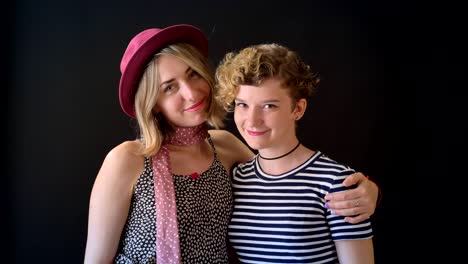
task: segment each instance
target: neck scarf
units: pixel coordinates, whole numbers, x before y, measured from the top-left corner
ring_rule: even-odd
[[[182,146],[197,144],[201,142],[207,138],[208,134],[206,125],[204,124],[194,127],[175,127],[175,133],[165,140],[158,152],[152,157],[155,197],[157,235],[156,245],[157,263],[180,263],[181,261],[177,217],[177,212],[173,176],[171,171],[168,144]]]

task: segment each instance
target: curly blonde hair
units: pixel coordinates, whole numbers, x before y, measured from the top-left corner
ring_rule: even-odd
[[[207,113],[207,123],[214,128],[222,128],[226,112],[220,104],[215,99],[215,88],[213,74],[206,58],[193,46],[185,43],[176,43],[168,46],[159,51],[148,64],[146,69],[140,81],[135,97],[135,113],[139,128],[139,137],[143,144],[142,154],[146,156],[154,155],[159,149],[164,140],[173,130],[162,114],[155,114],[153,110],[159,97],[160,87],[158,59],[163,55],[172,55],[182,60],[195,71],[209,84],[210,90],[210,98]]]
[[[240,85],[248,85],[257,86],[261,85],[264,80],[271,78],[280,78],[282,87],[286,89],[294,102],[304,98],[311,96],[319,82],[317,74],[313,73],[309,66],[303,62],[296,52],[278,44],[273,43],[271,44],[264,44],[254,45],[243,49],[238,52],[231,52],[225,55],[216,70],[216,77],[218,93],[216,99],[226,110],[233,111],[233,102],[237,95]]]

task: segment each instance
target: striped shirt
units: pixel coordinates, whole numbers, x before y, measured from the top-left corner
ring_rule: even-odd
[[[369,219],[357,224],[351,224],[344,221],[344,217],[333,215],[326,209],[324,196],[328,193],[342,191],[349,188],[342,185],[343,179],[355,171],[350,168],[336,162],[317,151],[312,157],[295,169],[283,174],[273,176],[263,172],[258,162],[258,155],[251,161],[240,165],[235,168],[233,173],[234,211],[229,227],[229,238],[239,258],[242,263],[338,263],[334,240],[367,239],[373,236],[371,224]]]

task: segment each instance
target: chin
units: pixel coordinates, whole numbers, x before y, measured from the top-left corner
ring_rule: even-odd
[[[262,148],[262,144],[261,144],[254,140],[246,140],[246,141],[250,148],[255,149],[253,150],[258,150]]]
[[[197,118],[193,119],[184,121],[176,122],[172,124],[173,126],[182,127],[194,127],[202,124],[206,122],[207,120],[204,118]]]
[[[190,123],[190,127],[193,127],[201,125],[206,122],[206,120],[202,120],[198,122],[192,122]]]

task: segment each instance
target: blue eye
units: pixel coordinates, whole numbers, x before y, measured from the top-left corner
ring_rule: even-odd
[[[172,85],[169,85],[165,87],[164,90],[165,93],[168,92],[172,91],[173,89]]]
[[[243,108],[247,107],[247,105],[246,104],[241,102],[237,102],[235,105],[236,107]]]
[[[272,104],[265,104],[264,107],[266,109],[273,109],[277,107],[276,105]]]

